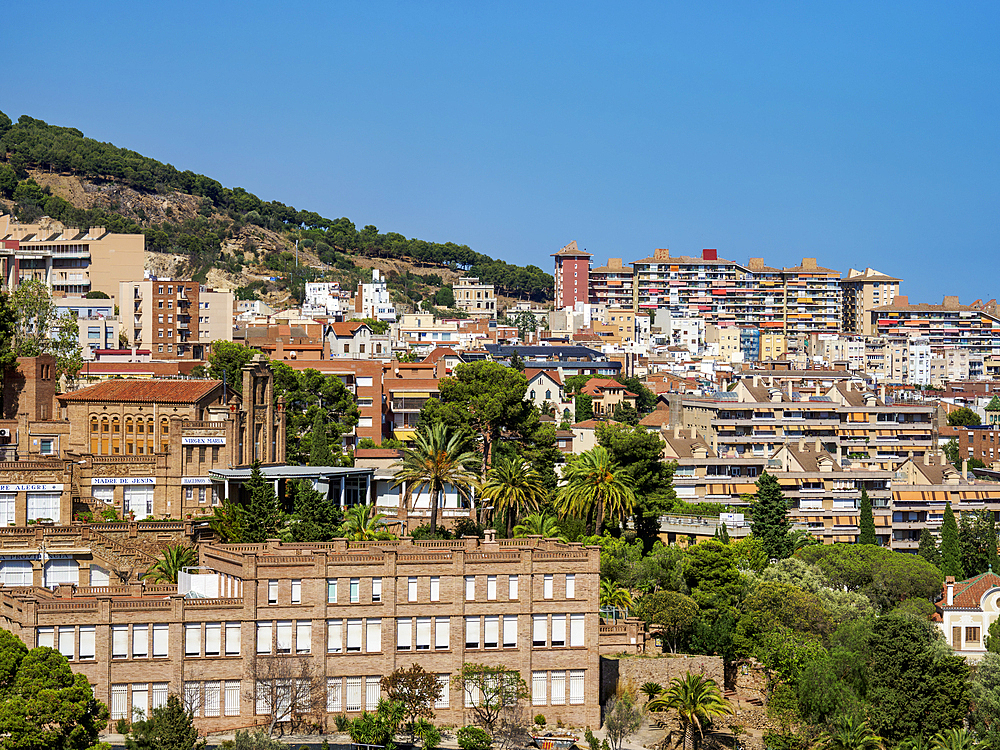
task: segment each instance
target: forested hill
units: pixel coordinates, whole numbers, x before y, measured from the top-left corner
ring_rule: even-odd
[[[331,219],[275,201],[265,201],[240,187],[228,188],[204,175],[183,171],[133,151],[85,137],[79,129],[54,126],[24,115],[15,124],[0,111],[0,196],[13,202],[14,214],[27,222],[44,214],[74,226],[104,225],[111,231],[145,233],[149,250],[189,255],[192,269],[204,269],[223,264],[232,272],[241,259],[223,256],[223,244],[251,225],[299,242],[326,265],[343,269],[353,266],[350,255],[409,260],[446,267],[496,285],[499,294],[542,302],[552,298],[553,277],[536,266],[519,267],[474,251],[466,245],[409,239],[395,232],[380,233],[373,225],[358,230],[348,218]],[[53,194],[30,178],[29,169],[69,174],[103,185],[116,185],[150,196],[188,195],[196,198],[196,213],[153,216],[142,210],[127,211],[121,205],[89,206]]]

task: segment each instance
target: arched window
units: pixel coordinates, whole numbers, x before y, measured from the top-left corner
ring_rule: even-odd
[[[166,418],[161,418],[160,429],[161,452],[166,453],[169,445],[169,420]]]
[[[135,452],[135,445],[134,424],[132,416],[126,416],[125,421],[125,451],[126,455],[133,455]]]
[[[552,393],[550,389],[546,391],[545,399],[548,400],[546,401],[551,400],[552,396]]]
[[[99,423],[97,418],[95,415],[91,420],[90,430],[91,434],[91,439],[90,452],[95,455],[99,453]]]
[[[116,455],[121,455],[121,441],[120,422],[119,417],[115,416],[112,419],[111,454]]]
[[[536,394],[535,390],[531,390],[529,396],[531,400],[534,400],[536,396]]]
[[[106,416],[104,416],[101,421],[101,438],[100,455],[110,455],[111,451],[110,446],[110,419]]]
[[[146,454],[153,454],[155,451],[154,445],[155,437],[155,424],[152,416],[147,417],[146,432]]]

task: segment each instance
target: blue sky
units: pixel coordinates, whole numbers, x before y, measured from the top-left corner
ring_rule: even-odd
[[[1000,84],[1000,3],[669,2],[641,3],[539,2],[51,3],[13,1],[5,7],[4,72],[0,108],[13,118],[26,113],[255,192],[260,197],[430,240],[459,242],[491,255],[552,270],[549,255],[574,238],[601,262],[610,257],[638,260],[658,246],[693,255],[707,246],[736,261],[763,256],[770,265],[794,265],[805,255],[838,270],[869,265],[902,278],[912,300],[939,302],[943,294],[959,294],[962,301],[1000,296],[991,273],[1000,239]]]

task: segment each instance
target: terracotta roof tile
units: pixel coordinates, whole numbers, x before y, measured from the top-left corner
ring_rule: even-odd
[[[200,401],[222,385],[222,381],[216,380],[112,380],[59,396],[60,400],[72,402],[100,401],[105,402],[155,403],[194,403]]]
[[[946,604],[942,605],[943,609],[959,608],[958,609],[980,608],[982,596],[991,589],[1000,587],[1000,576],[992,571],[988,571],[972,578],[955,583],[953,600],[954,604],[950,606]]]

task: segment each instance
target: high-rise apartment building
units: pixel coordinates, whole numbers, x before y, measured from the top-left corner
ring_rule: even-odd
[[[232,292],[223,292],[203,287],[196,282],[165,279],[148,279],[143,281],[120,282],[118,294],[122,328],[128,336],[130,345],[148,348],[156,359],[204,359],[207,354],[206,347],[217,340],[233,341],[234,297]]]
[[[961,349],[975,355],[1000,355],[1000,318],[974,306],[960,304],[958,296],[945,296],[942,304],[910,304],[907,295],[897,295],[892,303],[875,308],[868,313],[873,335],[895,338],[917,336],[926,338],[932,350]]]
[[[592,304],[603,305],[609,308],[633,308],[633,282],[634,272],[632,268],[625,266],[622,258],[610,258],[606,266],[591,268],[589,272],[590,280],[590,300]]]
[[[589,275],[591,254],[585,251],[579,251],[576,241],[572,241],[556,253],[552,254],[555,259],[555,309],[562,309],[566,307],[573,307],[578,303],[588,303],[590,299]]]
[[[900,279],[892,277],[868,267],[863,271],[849,269],[847,274],[840,282],[843,300],[843,307],[841,328],[846,333],[873,335],[870,312],[875,308],[892,304],[899,292]]]

